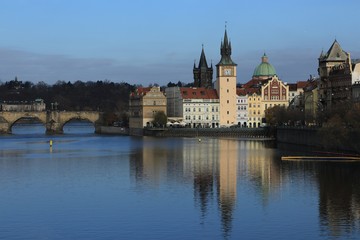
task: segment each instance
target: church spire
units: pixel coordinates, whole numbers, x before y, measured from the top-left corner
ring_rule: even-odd
[[[213,69],[212,64],[210,68],[208,66],[206,58],[204,49],[204,45],[202,45],[202,49],[201,53],[198,67],[197,68],[194,62],[194,66],[193,70],[194,80],[194,86],[197,87],[203,87],[210,88],[212,87]]]
[[[237,65],[232,61],[231,57],[231,53],[232,51],[231,47],[231,43],[228,39],[226,25],[225,27],[224,39],[221,43],[220,51],[221,55],[221,59],[218,65]]]
[[[200,58],[199,65],[198,67],[200,68],[203,67],[208,68],[207,62],[204,51],[204,47],[202,44],[202,50]]]

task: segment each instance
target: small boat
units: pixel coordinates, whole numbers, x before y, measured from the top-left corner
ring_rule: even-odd
[[[320,161],[339,162],[351,162],[360,161],[360,156],[283,156],[282,155],[281,160],[286,161]]]

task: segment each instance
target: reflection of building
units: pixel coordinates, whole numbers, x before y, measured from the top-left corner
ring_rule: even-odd
[[[221,211],[222,219],[223,230],[226,235],[230,232],[233,217],[232,215],[235,208],[236,201],[237,181],[237,175],[238,167],[237,169],[238,155],[238,148],[237,150],[238,143],[237,141],[229,140],[220,140],[218,144],[219,152],[219,168],[218,191],[218,196],[219,206]]]
[[[132,138],[132,144],[133,154],[130,155],[130,173],[134,178],[138,185],[141,186],[145,184],[157,187],[162,183],[171,180],[171,178],[177,178],[179,174],[183,177],[181,173],[182,151],[183,148],[181,144],[173,149],[168,145],[168,141],[164,139],[142,138]],[[174,172],[174,166],[176,166],[176,170]]]
[[[276,190],[278,190],[281,183],[281,174],[278,166],[274,162],[274,153],[273,149],[264,148],[263,143],[258,142],[254,141],[248,141],[244,143],[246,144],[247,158],[246,162],[247,166],[248,175],[252,176],[253,180],[253,186],[258,192],[261,197],[264,204],[267,204],[270,196]]]
[[[194,82],[194,87],[201,87],[208,88],[212,88],[213,70],[212,64],[211,63],[211,67],[208,67],[204,51],[204,48],[202,48],[202,50],[198,67],[197,68],[194,62],[194,66],[193,68]]]
[[[131,93],[130,97],[129,106],[129,110],[130,114],[129,121],[130,134],[141,134],[143,127],[151,125],[154,119],[154,115],[158,112],[164,112],[166,115],[166,98],[164,94],[160,89],[160,87],[149,87],[145,88],[141,87],[137,88],[135,92]]]
[[[360,190],[358,186],[359,180],[358,171],[360,170],[358,166],[351,166],[351,167],[344,165],[336,166],[327,166],[321,165],[318,171],[320,172],[317,174],[319,187],[319,212],[321,225],[325,230],[329,231],[331,236],[337,237],[346,234],[350,234],[354,232],[358,232],[360,225]]]

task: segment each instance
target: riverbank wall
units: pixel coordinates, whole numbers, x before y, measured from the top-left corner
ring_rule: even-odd
[[[117,135],[129,135],[129,130],[126,128],[117,127],[109,126],[99,126],[96,132],[100,134]]]
[[[167,137],[230,137],[235,138],[258,139],[265,139],[274,140],[275,138],[270,128],[210,128],[169,128],[165,129],[159,128],[144,128],[144,136]]]
[[[321,142],[322,144],[322,142],[318,134],[318,128],[298,127],[278,127],[276,130],[276,140],[277,142],[284,143],[300,145],[316,147],[322,147]]]

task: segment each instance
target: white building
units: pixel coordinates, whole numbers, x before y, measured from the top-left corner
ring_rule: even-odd
[[[246,93],[246,95],[242,95],[239,91],[239,93],[237,93],[237,125],[240,127],[247,127],[248,117],[248,97]]]
[[[209,127],[214,128],[219,126],[219,119],[220,107],[219,98],[215,89],[200,88],[171,87],[170,87],[165,89],[167,100],[167,114],[169,121],[173,120],[182,122],[186,125],[192,127]]]

